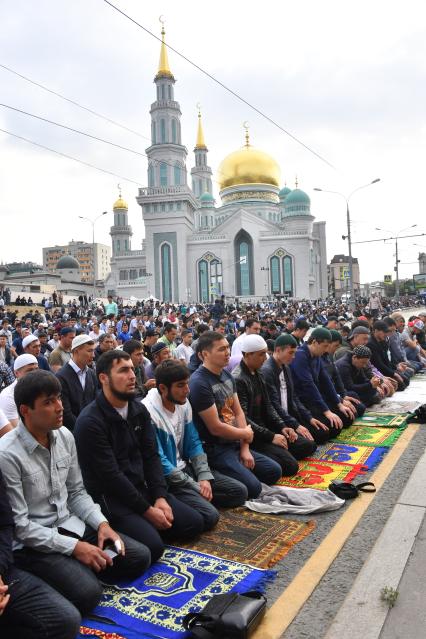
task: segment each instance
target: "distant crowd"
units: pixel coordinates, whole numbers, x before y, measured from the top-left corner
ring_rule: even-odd
[[[70,639],[76,636],[82,616],[91,613],[102,595],[102,582],[137,577],[162,556],[165,544],[194,539],[216,525],[220,516],[218,508],[234,508],[261,496],[262,484],[273,485],[282,477],[297,474],[300,460],[311,456],[318,446],[337,436],[369,407],[408,387],[412,376],[426,372],[426,314],[419,298],[383,299],[374,294],[357,302],[354,309],[336,300],[296,301],[235,305],[218,298],[213,304],[167,304],[152,299],[128,307],[110,297],[105,304],[80,301],[56,307],[51,299],[21,316],[4,302],[0,308],[0,633],[14,639]],[[401,310],[405,305],[416,309],[406,322]]]

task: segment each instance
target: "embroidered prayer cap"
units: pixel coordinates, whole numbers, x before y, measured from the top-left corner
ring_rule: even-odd
[[[421,320],[417,320],[413,322],[413,327],[419,330],[423,330],[424,326],[424,322]]]
[[[363,326],[358,326],[354,328],[348,337],[349,341],[350,340],[356,335],[361,334],[365,334],[370,335],[370,330]]]
[[[158,342],[152,346],[151,349],[151,354],[154,355],[161,351],[162,349],[167,348],[167,345],[163,342]]]
[[[259,335],[255,334],[251,334],[249,335],[245,335],[241,345],[241,349],[243,353],[251,353],[260,351],[267,350],[267,344],[263,337]]]
[[[15,372],[21,368],[30,364],[38,364],[37,360],[35,356],[30,354],[24,354],[22,355],[21,355],[16,358],[14,363],[14,367],[13,367]]]
[[[357,346],[353,349],[352,354],[353,356],[359,359],[363,359],[366,358],[370,359],[371,355],[371,351],[369,347],[359,345],[361,346]]]
[[[287,334],[282,334],[278,336],[278,337],[275,341],[274,350],[288,346],[295,347],[297,347],[297,342],[295,338],[290,334],[286,333]]]

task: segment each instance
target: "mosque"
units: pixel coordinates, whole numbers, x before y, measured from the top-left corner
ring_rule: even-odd
[[[191,188],[188,184],[187,149],[181,140],[180,105],[175,99],[175,79],[169,65],[163,27],[159,67],[155,77],[156,99],[151,106],[151,144],[146,151],[148,158],[148,186],[139,190],[136,200],[141,207],[145,228],[145,239],[140,250],[131,250],[132,229],[128,222],[128,205],[120,195],[113,207],[114,223],[110,231],[112,242],[111,272],[105,283],[106,292],[125,298],[141,298],[154,297],[160,300],[178,302],[197,301],[208,302],[221,295],[245,300],[279,295],[288,297],[316,299],[327,295],[327,268],[325,222],[317,221],[311,213],[310,197],[296,185],[295,189],[281,188],[280,168],[272,157],[251,145],[247,127],[244,146],[225,157],[218,169],[220,205],[215,202],[212,186],[212,170],[208,164],[208,150],[205,140],[201,116],[199,111],[196,144],[194,149],[195,163],[190,172]]]

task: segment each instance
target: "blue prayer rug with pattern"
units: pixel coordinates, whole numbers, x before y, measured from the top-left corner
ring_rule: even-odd
[[[245,592],[251,590],[263,591],[267,584],[277,574],[273,571],[259,569],[248,565],[185,549],[167,546],[161,559],[152,566],[139,579],[105,586],[101,601],[90,617],[83,620],[80,632],[80,637],[96,636],[102,639],[137,639],[145,638],[182,639],[188,635],[182,625],[183,619],[187,613],[201,611],[212,596],[229,592]]]

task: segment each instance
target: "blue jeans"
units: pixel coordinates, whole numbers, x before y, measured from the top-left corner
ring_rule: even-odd
[[[232,442],[228,444],[214,444],[209,446],[206,451],[210,468],[217,470],[221,473],[239,481],[246,486],[248,493],[248,499],[257,498],[261,491],[261,482],[270,485],[274,484],[282,477],[281,467],[277,462],[266,456],[251,449],[250,450],[255,462],[255,466],[253,470],[248,469],[241,463],[239,454],[240,448],[238,444]]]
[[[82,615],[89,614],[98,603],[102,594],[102,585],[95,574],[90,568],[71,556],[58,553],[44,553],[25,547],[14,552],[14,557],[16,566],[41,578],[51,586],[76,607]],[[113,561],[113,565],[100,573],[99,576],[107,582],[124,578],[131,579],[138,577],[149,567],[151,559],[150,552],[146,546],[125,535],[121,534],[125,547],[125,556],[117,556]],[[87,527],[82,540],[97,545],[97,532]]]
[[[0,635],[5,638],[22,639],[74,639],[77,635],[81,620],[80,614],[76,607],[54,589],[34,575],[12,566],[5,583],[10,583],[17,580],[15,584],[10,585],[10,599],[3,614],[0,618]]]

